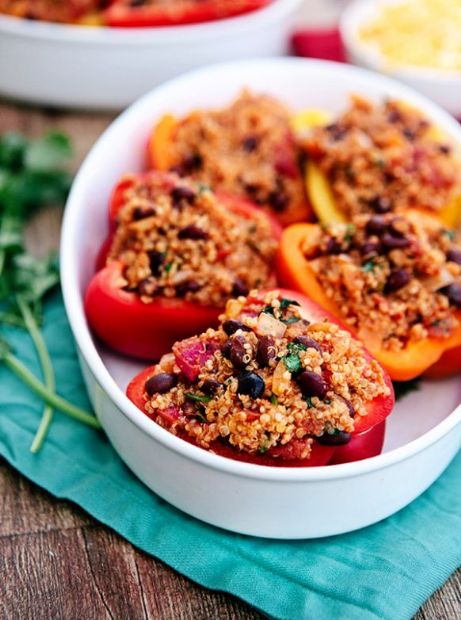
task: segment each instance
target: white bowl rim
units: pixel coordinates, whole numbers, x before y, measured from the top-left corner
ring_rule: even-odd
[[[459,86],[461,78],[461,70],[447,70],[427,67],[421,67],[409,65],[394,65],[387,67],[379,52],[360,40],[358,33],[359,26],[366,22],[366,13],[382,2],[382,0],[352,0],[341,14],[339,22],[339,28],[342,40],[347,50],[351,50],[355,55],[364,59],[370,67],[377,71],[381,71],[398,78],[412,78],[432,82],[451,82]],[[395,3],[399,0],[389,0],[389,3]]]
[[[100,136],[86,157],[74,181],[64,214],[60,252],[62,289],[67,314],[73,334],[81,354],[99,385],[124,416],[144,432],[172,451],[202,465],[241,477],[268,481],[305,482],[317,482],[334,479],[351,478],[389,467],[398,462],[406,460],[439,441],[461,422],[461,403],[442,421],[421,436],[402,446],[372,458],[345,464],[298,468],[264,466],[237,461],[208,452],[176,437],[145,416],[128,398],[110,374],[95,346],[85,318],[80,293],[78,289],[76,257],[71,252],[72,244],[67,241],[72,239],[73,221],[79,214],[79,185],[93,166],[92,162],[105,144],[110,142],[118,127],[142,108],[160,91],[167,90],[173,85],[188,81],[204,74],[254,65],[256,69],[269,63],[274,64],[316,66],[326,71],[333,70],[368,79],[389,88],[390,92],[397,92],[399,97],[410,99],[436,121],[442,119],[446,125],[450,124],[461,145],[461,128],[451,116],[430,100],[404,85],[384,75],[353,66],[324,60],[296,58],[266,58],[222,63],[194,70],[166,82],[148,92],[119,115]]]
[[[173,26],[129,28],[118,28],[65,24],[61,24],[36,20],[32,21],[0,13],[0,32],[40,41],[51,41],[71,45],[92,43],[102,45],[114,45],[151,46],[162,45],[176,46],[205,39],[211,40],[229,35],[234,36],[236,32],[243,35],[246,30],[257,29],[261,26],[279,20],[283,14],[294,12],[297,6],[301,4],[303,0],[273,0],[270,4],[245,14],[213,21]]]

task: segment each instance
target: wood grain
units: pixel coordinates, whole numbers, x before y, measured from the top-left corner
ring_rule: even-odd
[[[0,463],[0,618],[10,620],[24,619],[45,620],[104,619],[123,620],[255,620],[263,618],[258,612],[234,597],[202,588],[168,568],[161,562],[141,552],[70,503],[56,500],[27,481],[4,462]],[[109,115],[53,111],[0,102],[0,132],[19,130],[30,136],[38,136],[48,128],[58,128],[72,135],[76,152],[75,169],[98,136],[113,118]],[[414,620],[453,620],[461,618],[461,571],[458,571],[419,611]],[[58,245],[60,214],[56,209],[42,212],[28,230],[28,244],[34,252],[41,254]]]

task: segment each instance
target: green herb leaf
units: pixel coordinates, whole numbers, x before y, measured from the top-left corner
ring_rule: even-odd
[[[22,166],[24,154],[27,146],[28,141],[23,134],[16,132],[7,132],[0,137],[0,166],[13,170],[19,169]]]
[[[280,309],[283,310],[287,309],[290,305],[299,306],[300,306],[299,302],[296,302],[298,301],[287,298],[281,298],[280,301]]]
[[[306,404],[307,402],[308,409],[310,409],[314,407],[312,400],[310,396],[308,396],[305,398]]]
[[[298,353],[291,353],[283,357],[283,359],[285,366],[289,372],[294,373],[298,373],[301,368],[301,362]]]
[[[368,273],[372,272],[376,266],[373,260],[370,260],[368,261],[362,265],[362,270]]]
[[[73,155],[72,147],[69,138],[63,133],[54,131],[46,134],[42,137],[28,145],[25,152],[24,163],[25,167],[29,170],[37,172],[46,172],[62,168]]]
[[[170,271],[173,265],[173,263],[169,262],[171,263],[167,263],[164,267],[164,272],[168,274]]]
[[[282,322],[287,325],[289,325],[297,322],[300,321],[300,317],[293,316],[285,319],[281,319],[281,323]]]
[[[274,405],[278,405],[278,399],[277,395],[276,395],[272,393],[270,399],[271,404]]]
[[[185,397],[189,400],[198,402],[207,403],[211,401],[213,399],[210,397],[205,395],[201,395],[188,392],[186,394],[185,392]]]

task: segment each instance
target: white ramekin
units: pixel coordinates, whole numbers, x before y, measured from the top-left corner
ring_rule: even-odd
[[[430,98],[457,118],[461,119],[461,72],[453,72],[407,66],[397,67],[389,66],[377,49],[362,41],[359,36],[359,30],[362,25],[378,14],[379,6],[386,1],[395,3],[395,0],[353,0],[345,10],[341,17],[340,24],[341,37],[344,43],[348,60],[356,65],[381,72],[401,81]],[[424,40],[419,43],[424,46]]]
[[[295,108],[315,107],[337,112],[346,105],[346,97],[351,91],[376,99],[390,96],[403,99],[422,110],[461,146],[461,129],[453,119],[431,102],[398,82],[354,67],[327,62],[296,59],[267,59],[220,65],[193,72],[156,88],[123,113],[100,138],[86,159],[75,180],[65,212],[61,250],[61,271],[65,305],[77,344],[83,372],[93,406],[113,445],[124,461],[147,486],[177,507],[206,522],[241,533],[276,538],[302,538],[326,536],[353,530],[381,520],[406,505],[426,489],[443,471],[459,449],[461,442],[461,386],[458,379],[424,384],[423,388],[401,401],[389,420],[385,451],[382,455],[364,461],[327,467],[292,469],[263,467],[229,460],[207,452],[180,440],[152,422],[129,401],[123,391],[127,382],[142,365],[108,352],[93,340],[84,316],[82,296],[93,270],[95,256],[106,234],[108,198],[112,187],[122,173],[142,169],[147,134],[153,123],[164,112],[184,113],[194,107],[223,105],[228,102],[245,86],[280,97]]]
[[[254,12],[231,18],[198,24],[171,27],[126,29],[64,25],[33,21],[0,15],[0,95],[48,105],[81,108],[120,110],[156,85],[183,72],[213,63],[239,59],[280,55],[287,52],[290,32],[302,0],[274,0],[270,5]]]

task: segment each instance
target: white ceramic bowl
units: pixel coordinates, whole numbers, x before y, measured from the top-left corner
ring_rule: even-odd
[[[340,22],[340,31],[345,47],[348,60],[356,65],[384,73],[407,84],[430,98],[457,118],[461,119],[461,72],[454,72],[405,66],[397,68],[387,66],[386,61],[378,50],[363,42],[358,35],[360,27],[378,14],[379,6],[384,2],[395,2],[395,0],[353,0],[343,13]],[[424,41],[420,41],[420,45],[424,46]]]
[[[0,15],[0,95],[48,105],[81,108],[120,110],[159,83],[186,71],[206,65],[231,60],[279,55],[287,52],[290,34],[297,10],[303,0],[274,0],[269,6],[241,16],[199,24],[172,27],[125,29],[63,25],[19,19]]]
[[[320,107],[338,113],[351,90],[374,99],[391,96],[403,99],[421,109],[461,146],[461,127],[448,115],[426,99],[388,78],[346,65],[301,59],[273,59],[235,63],[207,68],[176,79],[152,91],[122,114],[101,137],[86,159],[74,183],[65,213],[61,250],[61,268],[65,305],[77,343],[83,372],[93,406],[112,443],[125,462],[145,484],[173,505],[206,522],[241,533],[276,538],[306,538],[337,534],[365,526],[382,519],[403,507],[425,490],[442,473],[461,445],[461,384],[458,378],[425,385],[399,403],[389,420],[384,454],[365,461],[327,467],[291,469],[265,467],[233,461],[204,451],[173,436],[150,420],[129,401],[123,392],[127,382],[143,365],[109,352],[93,341],[83,312],[82,295],[92,274],[95,256],[106,234],[108,198],[112,187],[122,173],[142,169],[146,137],[153,123],[167,110],[180,115],[197,106],[216,106],[227,104],[244,86],[279,97],[295,108]]]

